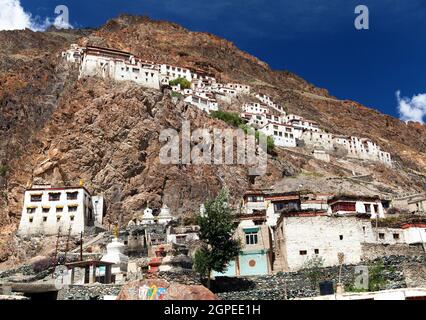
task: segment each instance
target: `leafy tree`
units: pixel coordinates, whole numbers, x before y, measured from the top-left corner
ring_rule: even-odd
[[[207,278],[207,287],[210,287],[210,277],[213,270],[217,272],[224,272],[229,262],[239,254],[241,247],[239,240],[233,238],[236,227],[235,222],[235,214],[228,204],[228,192],[223,189],[215,199],[209,199],[205,204],[205,211],[203,215],[197,215],[197,222],[200,227],[199,236],[204,245],[196,251],[194,262],[195,270],[203,277]]]
[[[254,132],[256,140],[258,141],[260,136],[265,136],[264,134],[256,130],[256,131],[252,128],[246,124],[243,124],[238,127],[241,129],[247,134],[253,134]],[[272,136],[267,136],[267,153],[270,154],[274,155],[275,153],[275,146],[274,141]]]
[[[184,89],[190,89],[191,85],[191,84],[187,79],[179,77],[179,78],[169,81],[169,85],[174,86],[180,84],[180,88],[183,90]]]
[[[322,269],[324,265],[324,260],[322,257],[318,256],[313,256],[313,257],[305,261],[304,266],[303,264],[302,270],[306,275],[309,279],[311,283],[312,289],[316,289],[320,280],[322,276]]]
[[[369,267],[369,276],[368,281],[369,291],[378,291],[382,289],[385,285],[386,284],[385,273],[386,269],[383,263],[383,262],[380,261],[375,264]]]

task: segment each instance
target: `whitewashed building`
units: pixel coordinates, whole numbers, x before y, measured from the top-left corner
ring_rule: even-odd
[[[201,110],[206,112],[209,113],[212,111],[218,111],[218,103],[216,99],[208,97],[208,96],[194,93],[196,94],[189,95],[183,100],[195,106]]]
[[[378,243],[386,245],[402,244],[415,245],[421,245],[426,244],[426,223],[422,223],[409,223],[401,225],[401,227],[397,228],[380,227],[374,229],[375,234],[375,238]]]
[[[285,124],[277,123],[273,122],[269,122],[269,123],[260,128],[259,131],[268,136],[271,136],[274,140],[275,145],[283,147],[296,147],[297,145],[293,127]]]
[[[374,219],[378,216],[380,218],[384,218],[385,214],[381,200],[377,197],[358,196],[346,195],[339,195],[335,196],[328,201],[329,206],[328,211],[328,215],[341,216],[349,216],[351,215],[368,216]]]
[[[373,234],[371,223],[368,219],[362,219],[355,217],[332,217],[326,216],[322,213],[312,212],[309,216],[306,212],[304,216],[288,216],[284,213],[278,220],[275,235],[275,247],[279,254],[275,256],[282,260],[276,264],[281,266],[282,270],[273,270],[276,271],[297,271],[304,267],[306,261],[315,257],[323,258],[324,266],[334,266],[339,265],[339,255],[344,254],[343,262],[346,264],[356,264],[361,261],[362,253],[362,243],[371,242],[373,238]]]
[[[62,58],[64,58],[67,62],[72,63],[80,63],[83,55],[83,48],[78,46],[77,44],[71,44],[70,49],[64,52],[62,52]]]
[[[162,79],[167,79],[167,82],[180,78],[184,78],[190,82],[192,82],[193,77],[191,71],[187,68],[179,67],[166,64],[160,64],[160,74]]]
[[[322,131],[317,131],[305,130],[301,135],[300,139],[304,141],[305,145],[310,147],[312,148],[316,148],[328,150],[333,150],[333,135]]]
[[[43,235],[70,234],[73,236],[79,235],[84,232],[86,227],[94,225],[95,217],[93,209],[92,197],[88,190],[83,187],[69,187],[55,188],[48,185],[44,186],[35,186],[24,191],[24,201],[21,218],[18,230],[18,235],[24,236],[37,235]]]
[[[269,111],[266,105],[258,103],[245,103],[244,105],[243,103],[242,109],[244,112],[252,114],[265,114]]]
[[[236,91],[238,93],[249,94],[250,92],[250,87],[251,86],[237,83],[227,83],[225,86]]]
[[[141,60],[129,53],[117,50],[90,46],[87,46],[83,52],[83,56],[80,68],[80,77],[99,77],[112,79],[118,81],[131,81],[145,87],[159,89],[160,85],[159,71],[158,68],[147,65]]]

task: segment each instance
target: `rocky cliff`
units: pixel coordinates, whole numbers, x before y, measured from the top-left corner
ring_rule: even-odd
[[[317,88],[292,73],[271,70],[267,64],[244,52],[228,41],[207,33],[191,32],[175,24],[161,21],[153,21],[144,17],[120,16],[96,30],[54,31],[35,33],[28,30],[0,32],[0,163],[4,173],[0,180],[0,222],[3,242],[16,227],[22,206],[22,193],[26,185],[33,182],[46,182],[58,185],[76,185],[82,179],[91,192],[105,194],[108,206],[108,220],[125,222],[139,213],[147,204],[158,209],[165,202],[175,215],[188,215],[198,211],[199,204],[217,192],[224,184],[228,187],[235,202],[250,185],[247,168],[243,166],[223,166],[161,165],[159,161],[159,132],[166,128],[180,129],[182,120],[190,120],[193,127],[224,128],[228,125],[198,110],[172,98],[171,93],[145,89],[130,83],[116,83],[99,79],[77,79],[76,72],[60,62],[60,53],[72,43],[99,45],[133,52],[144,59],[202,69],[214,74],[219,80],[247,83],[258,91],[269,94],[289,111],[317,121],[324,128],[331,132],[368,137],[375,141],[398,162],[392,169],[380,165],[343,161],[324,163],[299,150],[277,150],[277,155],[269,157],[267,174],[257,179],[256,184],[284,190],[304,189],[335,192],[356,190],[362,193],[392,194],[421,189],[426,169],[426,126],[405,123],[352,101],[343,101],[330,96],[326,90]],[[349,179],[354,171],[371,177],[371,181],[357,181]]]

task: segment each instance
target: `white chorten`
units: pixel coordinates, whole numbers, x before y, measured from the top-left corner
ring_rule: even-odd
[[[125,245],[116,238],[114,238],[111,243],[107,244],[107,253],[102,257],[101,261],[113,263],[112,268],[112,275],[127,273],[128,257],[124,253]]]
[[[157,218],[159,224],[167,224],[174,219],[173,218],[172,216],[171,216],[169,207],[165,204],[164,203]]]
[[[153,215],[153,210],[148,207],[144,210],[144,212],[142,220],[142,224],[153,224],[155,223],[155,219]]]

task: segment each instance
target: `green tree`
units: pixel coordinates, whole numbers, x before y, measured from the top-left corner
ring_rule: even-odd
[[[180,84],[180,88],[183,90],[184,89],[189,89],[191,86],[191,84],[187,79],[179,77],[179,78],[169,81],[169,85],[174,86]]]
[[[324,260],[322,257],[318,256],[313,256],[313,257],[305,261],[304,266],[303,264],[302,270],[306,275],[309,279],[311,283],[312,289],[316,289],[321,278],[323,273],[322,274],[322,269],[324,265]]]
[[[210,287],[210,277],[213,270],[217,272],[224,272],[229,262],[239,254],[241,247],[239,240],[233,237],[236,228],[235,221],[235,214],[228,204],[228,192],[223,189],[215,199],[210,199],[206,201],[204,215],[197,215],[197,222],[200,227],[199,237],[203,244],[201,248],[196,251],[194,262],[195,269],[202,277],[207,278],[207,287]]]
[[[221,111],[215,111],[211,113],[211,117],[222,120],[223,121],[235,127],[238,127],[244,124],[244,122],[242,118],[236,113]]]

